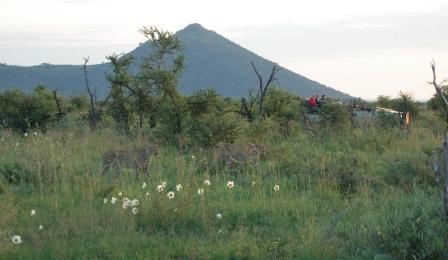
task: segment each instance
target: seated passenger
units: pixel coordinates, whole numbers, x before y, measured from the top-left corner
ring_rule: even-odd
[[[324,93],[324,96],[323,94],[318,102],[318,107],[321,108],[326,102],[326,96]]]

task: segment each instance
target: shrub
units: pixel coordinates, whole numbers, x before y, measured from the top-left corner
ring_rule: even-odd
[[[5,164],[0,167],[0,172],[3,177],[7,182],[11,184],[18,185],[24,183],[31,183],[32,181],[32,176],[31,172],[20,164],[16,162],[15,163],[11,163]]]
[[[349,124],[350,116],[346,108],[341,104],[333,102],[334,103],[328,103],[323,106],[320,111],[320,115],[321,119],[320,124],[324,127],[332,126],[341,127],[347,126]]]
[[[12,90],[6,91],[0,94],[0,121],[3,127],[8,127],[19,130],[24,131],[24,132],[31,128],[39,128],[43,130],[47,130],[50,124],[56,121],[57,117],[56,116],[58,111],[51,92],[43,86],[37,86],[31,95],[27,95],[19,90]]]
[[[236,117],[226,112],[224,101],[218,96],[214,90],[202,90],[187,98],[188,107],[188,111],[191,119],[188,122],[188,136],[190,144],[205,147],[210,147],[214,146],[220,142],[234,142],[238,134],[238,121]]]

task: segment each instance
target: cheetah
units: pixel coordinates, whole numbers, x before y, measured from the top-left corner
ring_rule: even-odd
[[[226,165],[230,167],[236,164],[241,165],[245,163],[259,163],[260,159],[261,159],[267,154],[267,150],[266,145],[262,144],[250,144],[246,145],[242,144],[235,144],[225,143],[221,147],[215,148],[213,157],[215,161],[225,162]]]
[[[140,173],[144,173],[147,177],[149,174],[149,168],[150,158],[159,156],[159,149],[155,146],[151,145],[144,148],[138,148],[130,150],[109,150],[103,153],[102,157],[103,161],[102,175],[105,175],[109,169],[113,166],[117,175],[120,168],[131,168],[135,169],[137,175]]]

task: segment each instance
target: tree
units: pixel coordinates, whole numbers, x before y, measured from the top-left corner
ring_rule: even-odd
[[[83,57],[84,61],[83,68],[85,79],[86,89],[88,93],[90,101],[90,108],[88,116],[89,121],[89,125],[92,130],[96,129],[97,122],[99,121],[100,117],[97,100],[96,89],[94,91],[90,86],[88,81],[87,70],[87,64],[89,60],[89,57]]]
[[[177,90],[178,79],[184,68],[183,46],[179,39],[172,33],[152,27],[148,28],[145,27],[139,31],[147,38],[152,48],[152,53],[146,58],[141,67],[141,78],[148,83],[148,86],[153,86],[155,90],[162,98],[162,100],[166,100],[170,104],[167,108],[171,111],[166,111],[165,116],[170,118],[164,121],[165,124],[169,124],[168,128],[172,130],[174,135],[178,137],[180,141],[183,130],[183,125],[182,121],[185,105],[182,98],[179,94]]]
[[[419,109],[417,104],[414,100],[411,94],[403,92],[399,92],[399,98],[392,101],[393,107],[396,110],[403,113],[403,114],[405,118],[408,113],[414,117],[419,114],[418,113]]]
[[[259,113],[258,117],[262,119],[265,115],[264,106],[264,102],[269,86],[274,82],[278,80],[274,77],[278,72],[281,69],[275,63],[273,66],[271,72],[266,83],[264,83],[262,75],[260,74],[255,66],[254,62],[252,60],[251,64],[254,71],[259,81],[259,87],[257,95],[257,97],[259,108]]]
[[[107,81],[111,84],[110,98],[111,98],[110,104],[108,109],[109,113],[121,129],[125,130],[125,132],[129,132],[130,120],[131,115],[131,111],[129,99],[129,94],[126,93],[130,88],[131,83],[133,79],[128,71],[129,67],[132,63],[132,57],[124,55],[119,56],[114,53],[106,58],[112,63],[113,69],[113,73],[106,76]]]
[[[448,221],[448,136],[447,132],[448,128],[448,119],[446,122],[447,128],[444,133],[444,139],[443,146],[436,151],[434,155],[433,169],[435,173],[438,180],[441,180],[441,187],[443,195],[444,209],[445,216]],[[442,89],[442,85],[447,81],[445,80],[439,83],[437,82],[436,73],[436,68],[435,63],[436,62],[432,61],[431,68],[433,76],[433,81],[428,83],[435,88],[437,94],[443,102],[443,106],[444,110],[448,113],[448,102],[447,97],[444,93]]]
[[[389,96],[382,95],[378,96],[378,97],[376,102],[377,106],[384,108],[391,108],[391,97]]]
[[[237,130],[238,126],[236,118],[232,117],[225,109],[226,105],[223,99],[219,97],[214,90],[209,89],[207,90],[201,90],[192,95],[187,97],[187,101],[190,121],[188,121],[187,130],[189,139],[189,143],[203,147],[211,147],[216,145],[220,142],[228,143],[234,141],[237,135]]]

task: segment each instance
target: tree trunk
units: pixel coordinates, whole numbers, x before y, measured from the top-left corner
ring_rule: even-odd
[[[448,136],[446,132],[445,133],[443,147],[443,158],[444,160],[443,169],[440,169],[439,173],[439,177],[442,181],[443,195],[444,210],[446,219],[448,220]]]
[[[58,111],[56,115],[57,121],[60,121],[65,114],[62,109],[59,99],[57,97],[57,90],[53,90],[53,97],[55,101],[57,108]]]
[[[85,57],[84,60],[83,68],[85,79],[86,88],[89,95],[90,102],[91,106],[89,113],[89,124],[91,129],[94,130],[96,129],[97,119],[98,119],[98,115],[96,107],[96,93],[91,89],[88,81],[87,70],[87,64],[89,60],[89,57]]]

